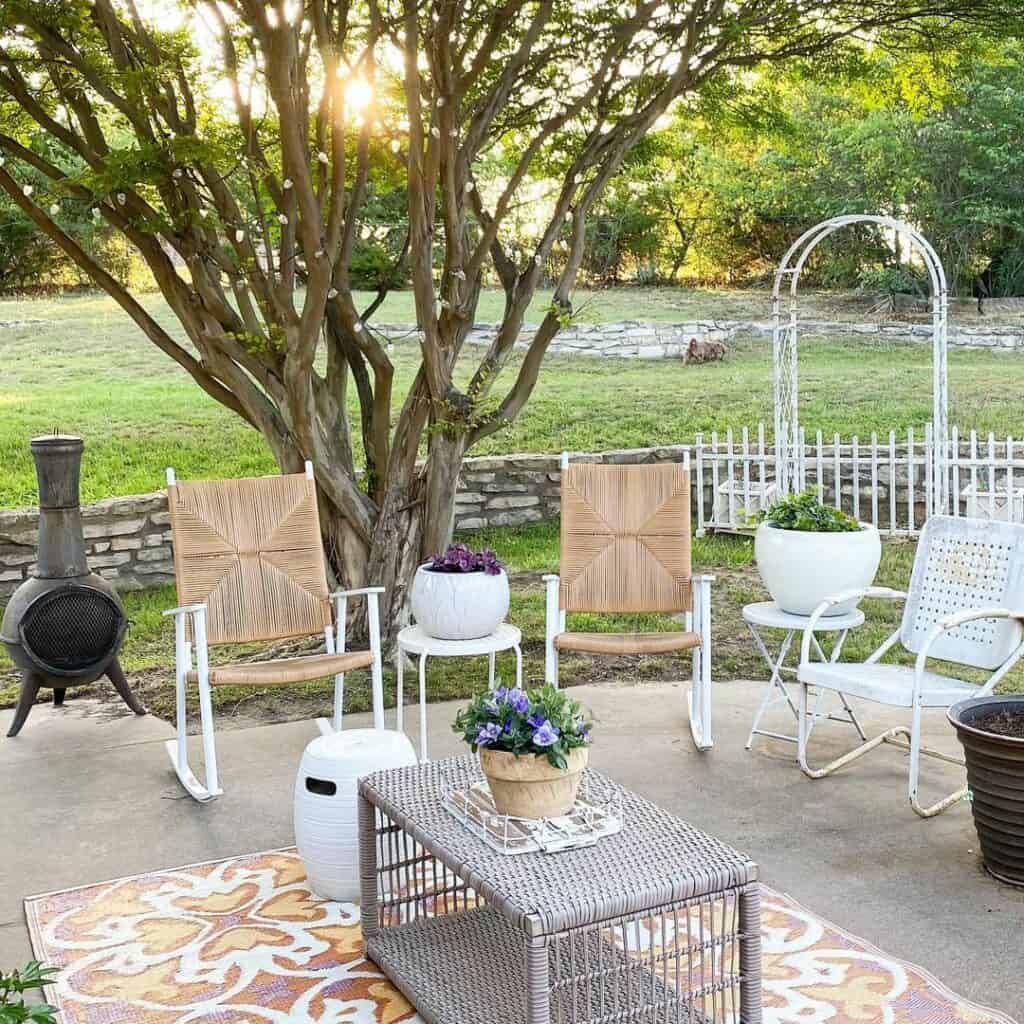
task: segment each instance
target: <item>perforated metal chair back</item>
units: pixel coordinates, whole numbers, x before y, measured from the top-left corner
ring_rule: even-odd
[[[332,623],[314,481],[303,474],[268,477],[173,483],[168,491],[177,590],[180,605],[207,604],[207,637],[211,644],[274,640],[316,634]]]
[[[563,469],[561,481],[561,559],[560,606],[563,611],[606,613],[643,612],[673,613],[691,610],[690,480],[688,471],[679,464],[625,466],[577,463]]]
[[[971,609],[992,608],[1024,609],[1024,525],[936,515],[929,519],[920,537],[899,637],[905,649],[918,654],[934,625],[953,614]],[[999,667],[1021,642],[1022,628],[1019,619],[979,619],[945,633],[931,647],[928,656],[991,671]]]

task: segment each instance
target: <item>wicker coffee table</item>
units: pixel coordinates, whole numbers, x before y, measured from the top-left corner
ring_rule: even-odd
[[[482,778],[476,757],[460,757],[372,774],[361,780],[359,806],[362,925],[367,954],[414,1005],[427,1024],[602,1024],[606,1022],[759,1024],[761,1017],[760,912],[756,865],[745,856],[629,791],[622,790],[625,823],[622,832],[589,847],[553,854],[502,855],[468,830],[441,806],[445,792],[466,787]],[[622,789],[610,780],[590,771],[590,785]]]

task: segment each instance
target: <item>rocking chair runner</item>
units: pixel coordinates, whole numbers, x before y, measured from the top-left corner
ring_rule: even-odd
[[[216,758],[211,691],[216,685],[260,686],[282,685],[335,676],[333,719],[318,721],[322,733],[343,728],[344,675],[348,670],[371,668],[375,728],[384,728],[382,669],[378,597],[384,588],[374,587],[328,593],[312,465],[307,462],[305,474],[218,481],[177,482],[172,468],[166,471],[176,580],[180,607],[164,612],[175,617],[177,737],[165,745],[179,780],[192,797],[203,802],[221,794]],[[326,653],[210,668],[208,656],[210,645],[270,641],[320,634],[325,638]],[[187,764],[186,697],[188,685],[198,685],[206,782],[202,784]],[[357,595],[367,597],[370,651],[345,651],[347,600]]]
[[[710,575],[691,576],[689,458],[685,455],[683,464],[633,465],[569,464],[568,454],[563,452],[561,482],[561,575],[546,575],[546,682],[558,686],[558,656],[563,650],[602,654],[654,654],[692,650],[693,682],[687,699],[694,742],[701,749],[711,748],[711,626]],[[628,634],[579,632],[566,630],[567,612],[618,613],[685,613],[684,631]]]
[[[931,708],[947,708],[961,700],[989,694],[1024,654],[1024,525],[936,515],[929,519],[919,541],[908,593],[875,587],[835,595],[813,611],[804,633],[798,677],[800,689],[798,757],[803,770],[811,779],[827,776],[885,742],[910,750],[908,795],[913,810],[922,817],[934,816],[964,797],[967,786],[927,807],[917,798],[921,754],[963,765],[963,761],[921,745],[922,711]],[[808,765],[807,748],[814,717],[807,712],[810,687],[911,710],[910,726],[899,726],[869,740],[819,770]],[[811,661],[811,646],[816,622],[830,607],[859,596],[905,601],[901,626],[862,663]],[[993,672],[982,686],[927,669],[929,658]],[[914,667],[881,663],[881,658],[898,644],[916,656]]]

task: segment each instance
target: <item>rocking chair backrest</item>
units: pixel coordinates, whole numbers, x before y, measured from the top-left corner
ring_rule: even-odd
[[[264,641],[316,634],[332,622],[314,481],[308,476],[300,474],[270,477],[173,483],[168,488],[176,582],[180,604],[207,604],[207,633],[210,644]]]
[[[906,649],[918,654],[933,626],[950,615],[974,608],[999,607],[1015,611],[1024,608],[1024,525],[936,515],[928,520],[919,541],[899,638]],[[929,650],[932,657],[991,671],[999,667],[1021,642],[1022,628],[1019,619],[975,620],[943,634]]]
[[[690,473],[680,464],[624,466],[582,463],[564,467],[561,479],[561,516],[560,607],[564,610],[606,613],[647,612],[671,613],[691,610]]]

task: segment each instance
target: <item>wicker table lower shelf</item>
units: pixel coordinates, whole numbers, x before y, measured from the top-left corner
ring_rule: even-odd
[[[511,927],[496,908],[484,907],[416,921],[402,927],[381,929],[367,944],[367,953],[417,1009],[427,1024],[467,1024],[472,1021],[485,1021],[489,1024],[520,1024],[527,1020],[527,977],[522,934]],[[559,990],[550,992],[552,1020],[623,1020],[646,1022],[680,1021],[704,1024],[712,1019],[681,996],[681,987],[673,987],[670,966],[659,976],[641,962],[629,960],[611,939],[598,939],[593,933],[586,935],[586,950],[572,951],[551,947],[549,957],[560,955],[564,963],[550,965],[551,976],[573,979]],[[446,985],[438,985],[438,965],[445,962],[458,966],[445,976]],[[598,974],[615,979],[615,985],[594,986],[594,964]],[[581,953],[579,964],[568,963]],[[709,1003],[715,995],[707,992]]]
[[[361,923],[367,954],[431,1024],[762,1024],[760,918],[756,865],[744,855],[594,772],[595,783],[618,790],[626,827],[594,845],[548,855],[537,852],[510,857],[497,852],[443,808],[444,794],[475,784],[482,777],[477,759],[466,756],[364,776],[359,785]]]

